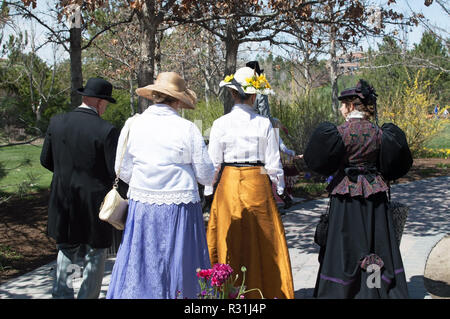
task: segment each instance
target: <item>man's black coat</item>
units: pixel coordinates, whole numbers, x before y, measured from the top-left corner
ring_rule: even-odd
[[[88,244],[95,248],[106,248],[110,246],[112,241],[112,226],[100,220],[98,216],[101,203],[104,197],[111,188],[115,177],[114,166],[118,138],[120,132],[110,123],[99,117],[95,111],[83,108],[78,108],[73,111],[55,116],[51,119],[45,139],[40,159],[43,166],[53,172],[53,176],[48,211],[48,235],[55,239],[57,243],[77,243]]]

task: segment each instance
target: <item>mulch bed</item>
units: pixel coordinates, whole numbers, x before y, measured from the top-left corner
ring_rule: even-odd
[[[428,158],[426,159],[414,159],[413,166],[407,175],[396,181],[398,183],[402,183],[414,181],[429,178],[443,176],[450,176],[450,159],[436,158]]]
[[[56,246],[54,240],[46,236],[47,220],[48,191],[42,193],[34,194],[27,199],[13,198],[0,205],[0,247],[4,249],[7,248],[15,254],[10,258],[0,259],[1,264],[0,273],[0,283],[4,282],[10,279],[33,270],[56,259]]]
[[[7,247],[14,252],[16,257],[12,258],[3,259],[0,251],[0,284],[11,279],[35,269],[56,259],[56,248],[54,240],[47,237],[46,233],[47,221],[47,205],[49,196],[48,192],[43,192],[31,195],[26,199],[12,198],[5,202],[0,204],[0,248]],[[416,159],[412,168],[406,176],[397,181],[399,183],[409,182],[427,178],[442,176],[450,176],[450,159]],[[317,195],[317,197],[327,196],[326,194]]]

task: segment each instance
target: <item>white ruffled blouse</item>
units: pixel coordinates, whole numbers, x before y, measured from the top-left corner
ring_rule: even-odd
[[[271,180],[277,185],[277,193],[282,194],[285,186],[284,179],[284,174],[280,158],[278,134],[273,127],[269,119],[260,115],[250,106],[243,104],[236,104],[229,113],[215,120],[211,129],[208,150],[216,171],[220,170],[221,163],[246,162],[255,162],[259,161],[264,163],[264,167]],[[212,187],[210,184],[205,190],[205,195],[212,194]]]
[[[195,124],[183,118],[170,106],[162,104],[156,104],[151,106],[140,115],[132,119],[128,119],[123,128],[120,135],[117,148],[115,169],[117,174],[120,165],[120,178],[129,185],[128,198],[145,203],[154,204],[179,204],[200,201],[197,182],[204,185],[211,184],[214,177],[214,167],[210,158],[201,133]],[[125,139],[128,128],[129,134],[127,146],[121,166],[120,159]]]

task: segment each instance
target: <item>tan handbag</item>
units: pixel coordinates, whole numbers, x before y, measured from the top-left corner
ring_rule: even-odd
[[[109,223],[114,227],[119,230],[123,230],[125,226],[127,216],[128,206],[128,200],[121,197],[118,191],[118,186],[120,171],[121,166],[126,149],[129,135],[129,129],[128,131],[124,143],[120,160],[119,170],[118,171],[112,189],[108,192],[103,201],[100,208],[99,217],[100,219]]]
[[[117,190],[117,185],[118,179],[116,178],[113,188],[108,192],[104,199],[100,208],[99,218],[104,221],[108,222],[118,230],[123,230],[125,225],[127,215],[128,205],[128,200],[121,197]]]

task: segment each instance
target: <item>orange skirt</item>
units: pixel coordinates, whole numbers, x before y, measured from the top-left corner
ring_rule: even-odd
[[[235,167],[225,166],[212,203],[207,231],[207,239],[210,257],[212,265],[219,263],[227,263],[234,269],[234,274],[239,274],[238,284],[242,282],[241,266],[246,266],[245,283],[246,289],[259,288],[263,294],[264,298],[294,298],[293,282],[290,259],[283,226],[272,192],[268,176],[262,172],[263,167]],[[260,294],[256,292],[247,293],[245,298],[260,298]]]

